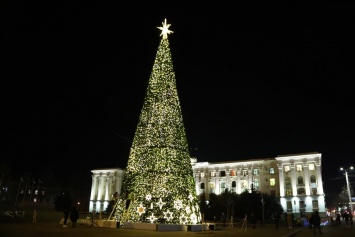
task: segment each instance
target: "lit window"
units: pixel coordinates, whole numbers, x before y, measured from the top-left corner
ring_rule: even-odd
[[[292,196],[292,190],[288,188],[288,189],[285,190],[285,195],[288,196]]]
[[[289,165],[285,165],[284,167],[284,171],[287,172],[291,171],[290,170],[290,166]]]
[[[274,168],[270,168],[269,171],[270,174],[274,174],[275,173]]]
[[[215,186],[215,184],[211,182],[210,185],[210,189],[213,190]]]
[[[246,170],[242,170],[242,175],[244,176],[248,175],[248,171]]]
[[[257,189],[259,188],[259,182],[256,178],[254,181],[254,188]]]
[[[202,173],[204,172],[200,173],[200,177],[203,178],[204,178],[204,173]]]
[[[270,186],[275,186],[276,183],[275,178],[270,178]]]
[[[260,172],[259,171],[258,169],[253,169],[253,174],[256,175]]]
[[[212,171],[211,173],[211,177],[215,177],[216,172]]]
[[[315,170],[315,164],[314,163],[310,163],[309,166],[309,170]]]
[[[236,174],[235,170],[231,170],[230,172],[230,176],[236,176]]]
[[[297,164],[296,167],[296,171],[302,171],[303,169],[302,164]]]
[[[225,187],[225,183],[223,181],[221,184],[221,188],[224,189]]]

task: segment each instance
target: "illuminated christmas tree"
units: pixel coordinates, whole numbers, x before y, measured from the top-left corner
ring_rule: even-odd
[[[146,93],[145,99],[132,145],[122,187],[122,192],[129,191],[133,192],[134,200],[126,212],[124,199],[118,200],[115,216],[118,221],[185,224],[192,224],[201,223],[201,217],[198,200],[195,189],[195,185],[188,146],[177,89],[171,54],[167,35],[173,32],[168,29],[170,25],[164,19],[163,26],[158,28],[162,30],[162,38],[156,56]]]

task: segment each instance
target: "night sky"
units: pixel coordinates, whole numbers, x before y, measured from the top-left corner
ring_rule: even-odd
[[[131,6],[114,1],[73,1],[36,4],[23,1],[3,3],[1,50],[2,63],[1,84],[2,138],[0,163],[10,166],[16,176],[28,171],[39,176],[44,171],[53,173],[65,185],[81,176],[91,183],[91,169],[120,167],[125,168],[158,46],[161,40],[159,27],[166,17],[173,33],[169,38],[182,112],[191,154],[201,161],[217,162],[269,158],[279,155],[312,152],[322,152],[324,186],[326,194],[336,192],[346,181],[338,167],[355,165],[354,152],[354,125],[355,117],[353,31],[355,21],[352,7],[344,5],[328,5],[324,3],[282,6],[260,5],[249,6],[211,5],[194,6],[171,3],[167,5]]]

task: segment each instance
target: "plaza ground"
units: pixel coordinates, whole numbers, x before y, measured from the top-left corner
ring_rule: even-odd
[[[27,206],[19,207],[18,210],[25,210],[27,214],[18,221],[0,221],[0,237],[79,237],[100,237],[105,236],[150,237],[169,236],[167,237],[190,236],[211,236],[215,237],[230,236],[239,236],[243,237],[252,236],[275,237],[297,236],[304,237],[313,236],[313,230],[306,227],[295,227],[290,230],[282,219],[280,222],[279,229],[276,230],[271,220],[263,225],[257,225],[255,229],[251,228],[250,224],[247,224],[247,229],[242,228],[242,220],[233,222],[233,226],[228,223],[225,226],[221,223],[216,226],[215,230],[194,232],[188,231],[171,231],[167,232],[148,230],[141,230],[118,228],[97,227],[94,225],[90,225],[91,221],[84,223],[79,221],[76,228],[66,227],[65,229],[60,222],[64,213],[54,211],[53,206],[45,206],[37,205],[35,206]],[[355,230],[345,226],[342,219],[341,225],[335,226],[322,226],[323,236],[355,236]],[[36,225],[32,223],[32,214],[35,207],[38,212],[37,221]],[[80,220],[86,220],[92,216],[87,213],[80,213]],[[95,220],[100,219],[99,214],[94,217]],[[103,219],[107,218],[105,215]]]
[[[282,224],[277,231],[273,225],[259,225],[254,229],[248,226],[246,230],[242,229],[240,225],[237,224],[233,227],[219,227],[215,230],[194,232],[188,231],[172,231],[166,232],[147,230],[140,230],[117,228],[111,228],[97,227],[85,225],[79,225],[75,228],[67,227],[65,228],[58,222],[53,223],[45,222],[39,222],[35,224],[31,223],[0,223],[0,237],[36,237],[40,236],[61,237],[81,237],[117,236],[138,237],[152,237],[167,236],[171,237],[186,236],[199,236],[204,235],[216,237],[229,236],[261,236],[266,237],[289,236],[300,236],[305,237],[310,236],[314,236],[313,230],[306,227],[295,227],[291,229]],[[355,236],[355,230],[348,227],[344,224],[337,226],[322,226],[323,236]]]

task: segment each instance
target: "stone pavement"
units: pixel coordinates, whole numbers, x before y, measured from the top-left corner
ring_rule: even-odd
[[[35,224],[29,223],[0,223],[0,237],[71,237],[99,237],[104,236],[109,237],[113,236],[142,237],[153,237],[166,236],[170,237],[199,236],[203,235],[217,237],[231,236],[246,237],[250,236],[275,237],[297,236],[304,237],[314,236],[312,230],[305,227],[297,227],[292,229],[282,226],[276,231],[272,225],[258,226],[254,229],[250,228],[243,230],[239,227],[232,228],[222,227],[212,231],[197,232],[185,231],[162,232],[160,231],[142,230],[124,229],[120,228],[116,229],[112,228],[92,227],[81,225],[77,226],[77,228],[63,228],[63,226],[57,223],[39,223]],[[321,236],[337,236],[341,235],[342,237],[355,236],[355,230],[345,226],[344,224],[339,226],[328,226],[322,227],[323,235]]]

